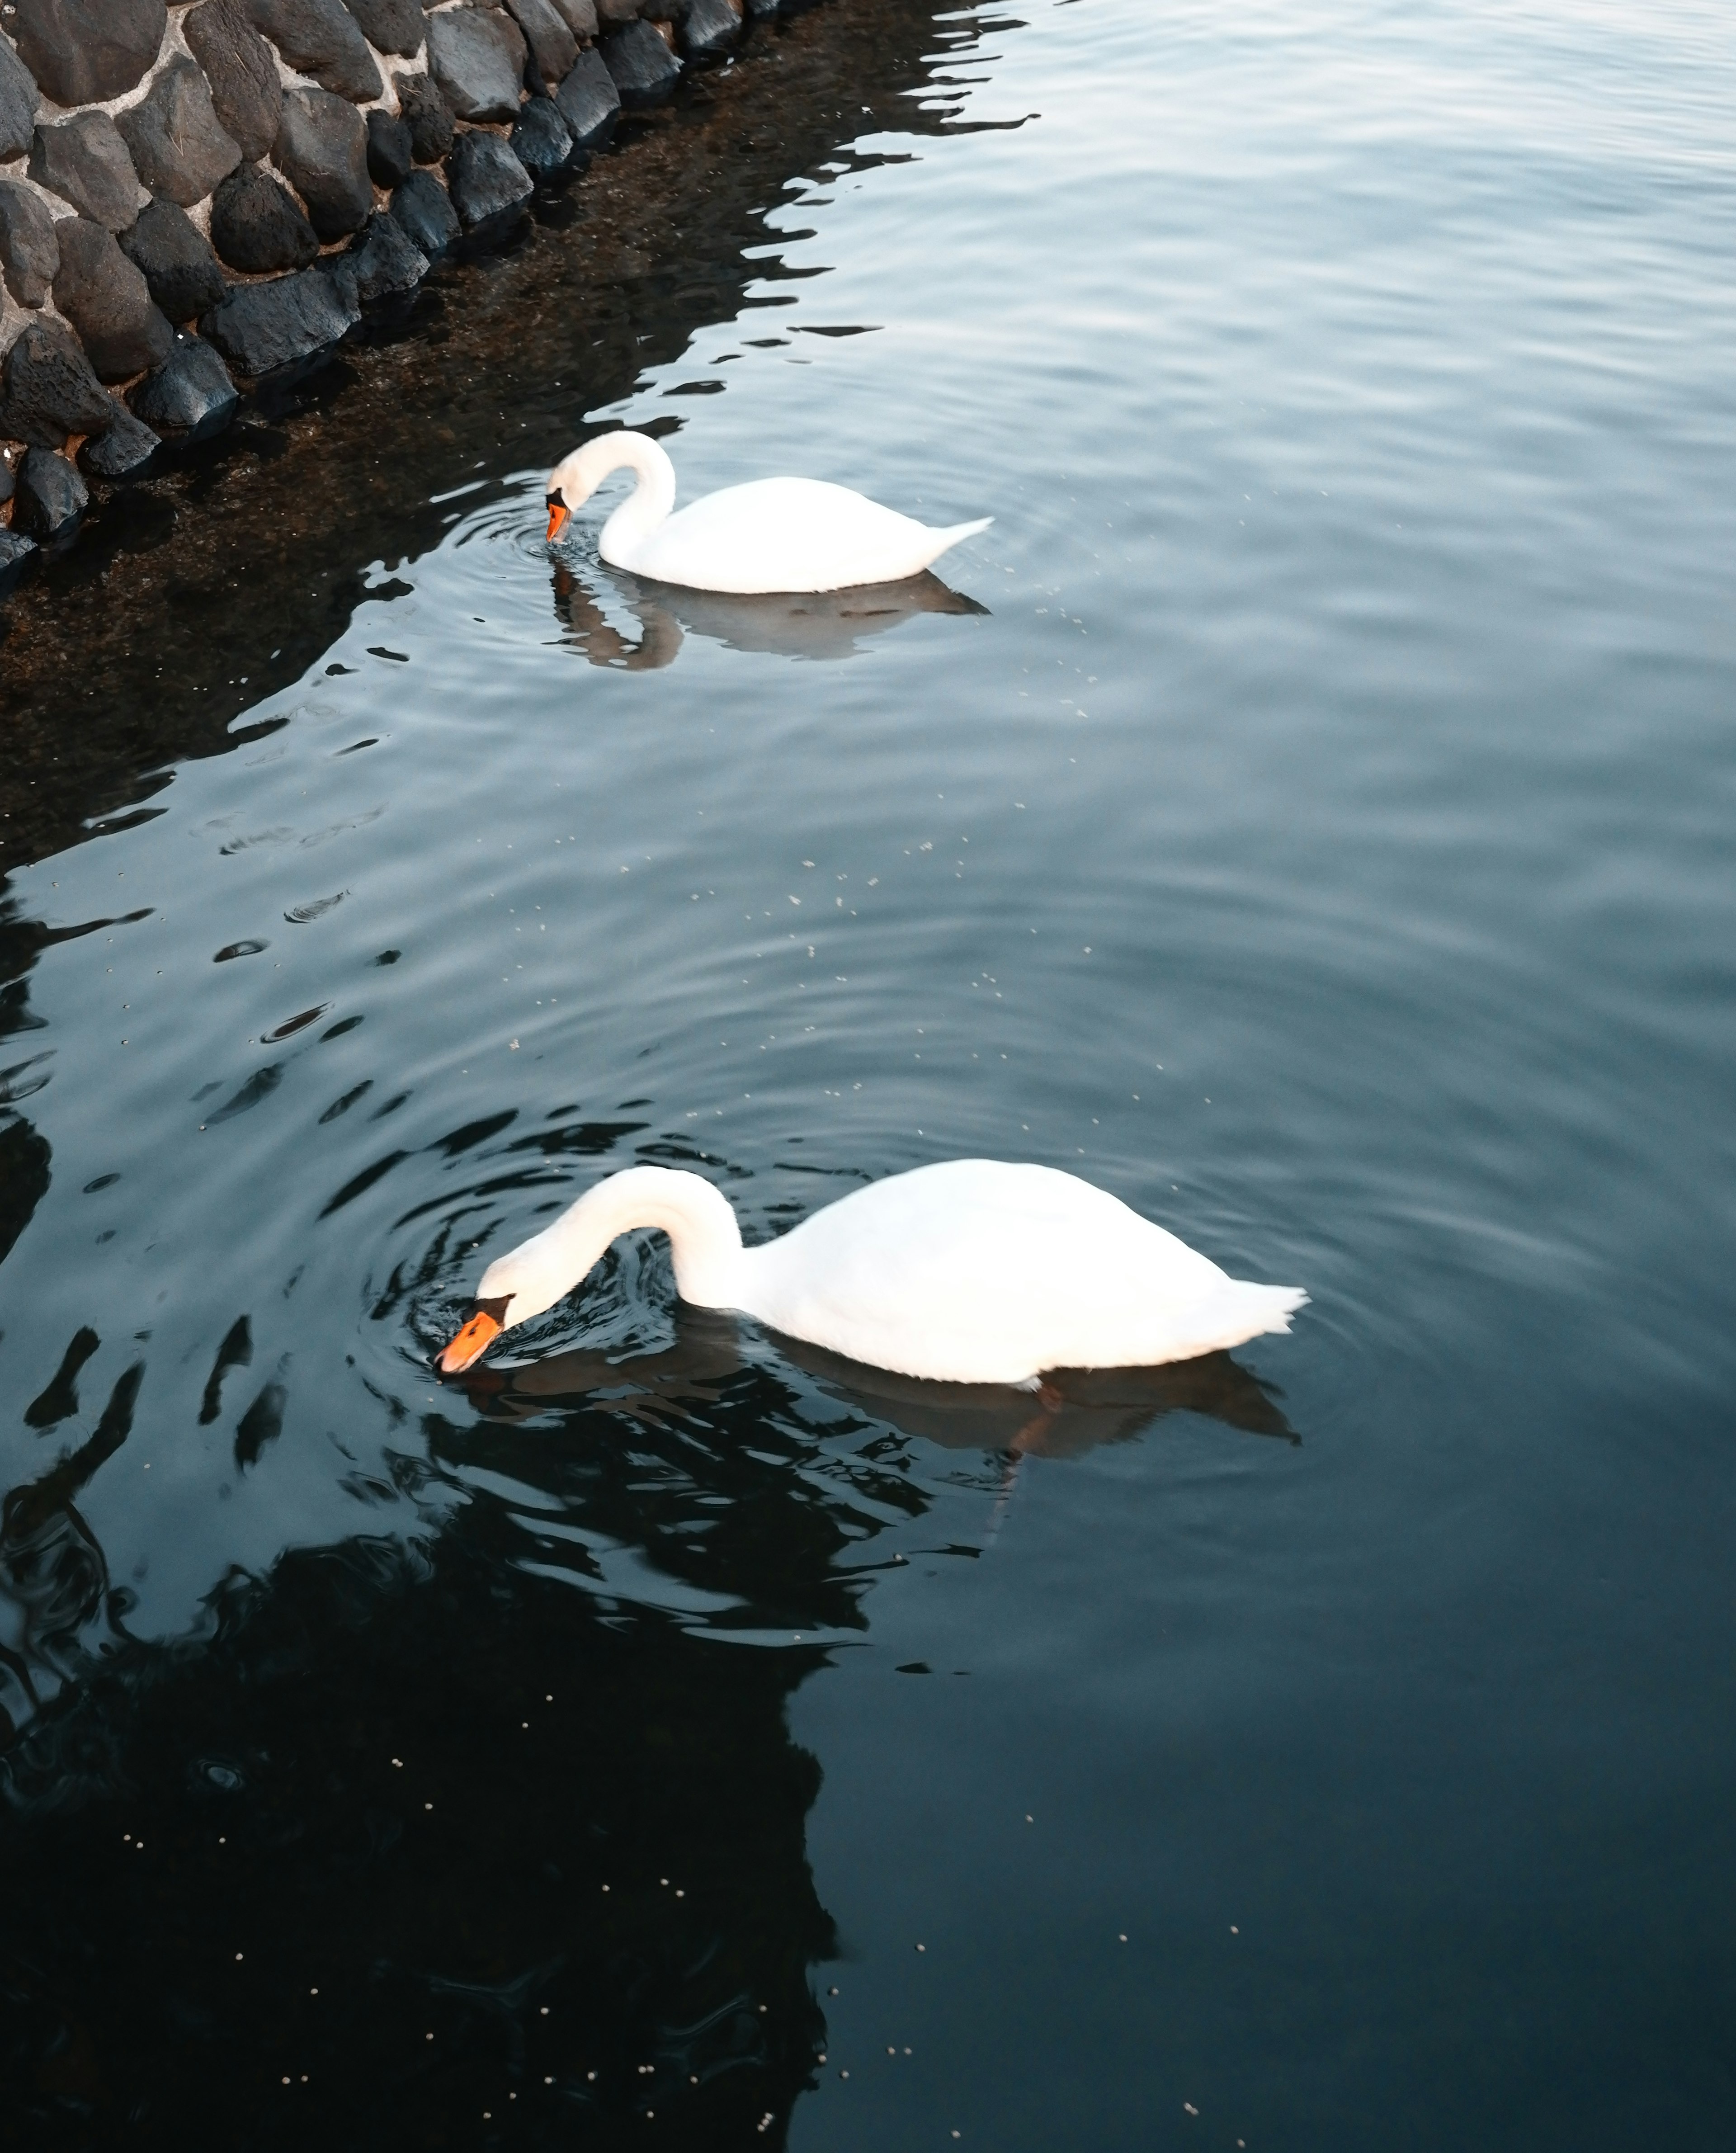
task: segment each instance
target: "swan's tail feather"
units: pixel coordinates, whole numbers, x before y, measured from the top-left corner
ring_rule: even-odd
[[[929,562],[956,544],[985,530],[995,520],[991,516],[951,527],[929,528],[929,536],[934,542],[933,550],[929,557]]]
[[[1197,1333],[1198,1342],[1190,1346],[1192,1352],[1227,1350],[1260,1335],[1288,1333],[1292,1316],[1310,1300],[1305,1290],[1230,1280],[1192,1314],[1188,1325],[1189,1331]]]

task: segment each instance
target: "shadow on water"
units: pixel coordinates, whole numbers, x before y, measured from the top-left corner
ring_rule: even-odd
[[[572,1349],[455,1384],[390,1469],[462,1494],[444,1530],[288,1553],[263,1579],[234,1571],[209,1596],[197,1632],[165,1643],[139,1641],[76,1499],[129,1434],[144,1364],[120,1377],[94,1436],[6,1499],[0,1534],[4,1677],[16,1734],[0,1764],[12,1876],[0,1921],[0,2102],[33,2145],[411,2146],[640,2143],[648,2120],[681,2146],[776,2144],[826,2054],[827,2018],[811,1969],[842,1950],[809,1869],[804,1836],[820,1769],[787,1733],[787,1699],[828,1655],[865,1637],[874,1581],[908,1560],[893,1544],[931,1507],[912,1458],[917,1440],[980,1453],[989,1537],[1021,1452],[1073,1456],[1187,1410],[1260,1434],[1291,1434],[1267,1392],[1224,1355],[1177,1368],[1061,1377],[1042,1394],[905,1382],[756,1334],[729,1318],[678,1310],[672,1344],[647,1354]],[[79,1376],[98,1341],[81,1330],[25,1418],[44,1438],[77,1413]],[[212,1385],[252,1358],[240,1325],[221,1348]]]

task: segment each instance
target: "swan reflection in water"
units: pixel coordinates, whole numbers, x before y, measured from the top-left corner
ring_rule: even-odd
[[[555,609],[573,645],[593,665],[631,671],[660,669],[675,662],[687,634],[709,639],[738,650],[817,660],[840,660],[858,654],[863,637],[883,633],[919,613],[985,616],[989,608],[946,585],[929,571],[902,582],[827,593],[742,595],[700,591],[650,582],[628,573],[597,568],[641,624],[639,639],[632,642],[609,623],[594,590],[563,563],[555,569],[552,580]]]

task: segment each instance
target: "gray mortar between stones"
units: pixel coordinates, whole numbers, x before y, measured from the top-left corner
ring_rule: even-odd
[[[209,309],[200,319],[173,323],[177,349],[163,365],[102,385],[115,410],[115,424],[95,433],[68,430],[55,445],[28,447],[7,430],[16,346],[32,324],[50,323],[79,347],[79,334],[49,294],[38,308],[19,304],[8,288],[0,262],[0,600],[43,548],[58,553],[75,541],[90,481],[105,486],[141,474],[179,444],[159,438],[133,411],[135,402],[159,415],[177,400],[164,393],[165,369],[185,363],[186,338],[206,333],[228,344],[227,359],[208,338],[196,363],[206,385],[257,387],[318,363],[379,303],[402,298],[432,266],[425,253],[377,226],[398,197],[372,181],[359,226],[323,243],[308,267],[257,275],[219,261],[231,297],[252,287],[299,284],[272,300],[249,301],[241,317],[267,316],[272,334],[230,334]],[[430,17],[470,13],[494,18],[493,45],[526,53],[517,85],[519,115],[537,94],[558,100],[568,75],[550,82],[538,72],[533,48],[564,51],[563,26],[578,56],[568,74],[597,76],[599,56],[615,86],[616,104],[596,135],[569,153],[567,168],[580,171],[611,133],[620,110],[666,98],[684,66],[723,55],[754,18],[764,19],[802,0],[408,0],[424,32],[414,58],[374,48],[356,18],[373,13],[379,0],[287,0],[288,11],[349,17],[380,79],[380,94],[345,99],[359,115],[400,112],[395,75],[426,76],[453,125],[453,150],[438,164],[416,164],[406,185],[421,191],[425,238],[426,187],[486,184],[491,192],[459,220],[472,247],[506,240],[528,208],[535,185],[552,179],[545,138],[534,175],[511,151],[512,120],[458,120],[451,98],[433,79],[425,26]],[[57,226],[80,214],[75,204],[29,176],[43,130],[89,112],[116,119],[145,101],[168,69],[198,61],[186,37],[186,20],[201,0],[170,0],[157,55],[130,88],[109,99],[62,107],[37,84],[36,135],[29,149],[0,165],[0,177],[40,201]],[[222,5],[266,41],[284,94],[323,85],[288,63],[265,23],[286,0],[222,0]],[[64,19],[69,0],[0,0],[0,34],[8,58],[35,84],[16,41],[33,23]],[[309,206],[268,151],[259,165],[306,216]],[[185,214],[209,243],[215,188],[185,207]],[[469,133],[497,137],[484,159],[461,146]],[[86,319],[93,351],[104,349],[104,323]],[[237,406],[231,400],[201,432],[222,427]],[[140,184],[140,211],[153,199]],[[94,408],[85,394],[83,424]]]

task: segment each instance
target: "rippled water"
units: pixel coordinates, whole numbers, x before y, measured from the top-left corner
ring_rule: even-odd
[[[1087,0],[936,22],[968,127],[865,138],[772,207],[748,303],[586,420],[664,430],[686,496],[783,467],[853,484],[933,522],[996,517],[924,584],[834,600],[740,602],[646,588],[598,564],[598,501],[557,562],[541,542],[543,470],[436,472],[440,542],[376,562],[349,629],[132,817],[13,877],[4,934],[3,1523],[3,2082],[38,2144],[899,2145],[1712,2147],[1736,2139],[1730,1270],[1736,345],[1736,58],[1712,8],[1246,8]],[[1061,1409],[880,1379],[678,1305],[649,1236],[461,1388],[427,1372],[483,1263],[617,1164],[697,1164],[763,1237],[863,1179],[961,1153],[1036,1158],[1087,1174],[1241,1275],[1307,1285],[1295,1335],[1180,1368],[1075,1382]]]

